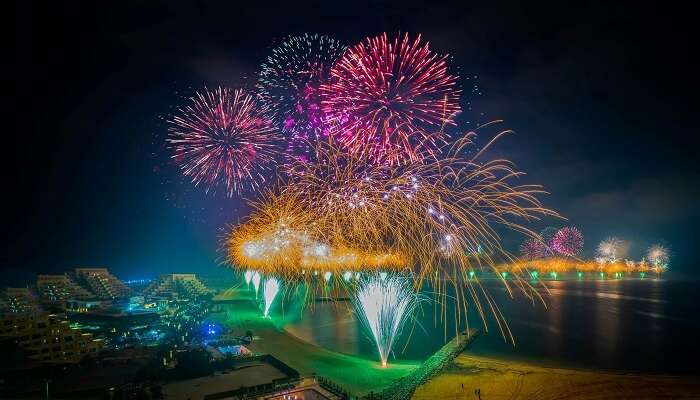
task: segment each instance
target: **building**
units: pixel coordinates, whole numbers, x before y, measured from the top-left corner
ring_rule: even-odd
[[[68,274],[63,274],[59,275],[38,275],[36,285],[37,291],[42,302],[55,303],[59,303],[71,299],[78,299],[87,300],[95,298],[94,294],[74,281]]]
[[[158,279],[153,282],[144,290],[143,295],[150,298],[159,297],[169,297],[173,298],[184,297],[196,297],[212,293],[194,274],[163,274]]]
[[[131,293],[131,289],[113,275],[105,268],[76,268],[73,274],[51,275],[38,275],[36,285],[37,291],[42,302],[63,308],[67,307],[66,303],[71,302],[71,307],[82,311],[91,308],[109,308],[110,304],[104,302],[128,298]]]
[[[38,311],[38,297],[28,288],[6,288],[0,295],[0,311],[8,313],[28,313]]]
[[[113,275],[105,268],[76,268],[74,273],[75,279],[80,285],[90,291],[99,299],[119,299],[131,296],[131,289],[125,284]]]
[[[36,313],[14,314],[13,313],[0,315],[0,339],[8,340],[14,340],[20,348],[27,352],[30,359],[45,363],[76,363],[86,356],[96,355],[104,345],[102,340],[93,338],[92,334],[86,333],[70,328],[69,323],[66,319],[53,314],[45,313]]]

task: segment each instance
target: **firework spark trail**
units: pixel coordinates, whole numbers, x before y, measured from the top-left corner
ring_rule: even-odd
[[[395,276],[390,276],[383,279],[375,274],[362,281],[352,298],[353,306],[363,325],[371,334],[378,351],[382,366],[386,366],[388,358],[405,322],[412,317],[419,304],[419,298],[413,289],[410,280]]]
[[[463,260],[464,253],[474,254],[478,248],[485,253],[497,252],[500,248],[498,236],[491,226],[495,223],[536,236],[524,227],[511,221],[519,217],[527,220],[554,213],[542,207],[535,196],[543,191],[539,187],[525,185],[515,186],[508,183],[521,175],[506,160],[494,160],[481,164],[469,159],[465,160],[455,154],[439,159],[426,159],[420,163],[390,168],[375,164],[362,157],[353,156],[330,144],[324,143],[316,150],[325,163],[302,165],[290,172],[292,184],[283,187],[284,194],[294,196],[316,214],[316,225],[333,244],[339,243],[354,248],[370,248],[378,244],[387,247],[397,254],[410,255],[409,263],[433,270],[439,259],[450,258]],[[454,152],[460,152],[463,147],[455,145]],[[469,142],[472,136],[468,135],[462,141]]]
[[[319,137],[329,134],[323,122],[325,114],[321,108],[320,85],[327,81],[330,69],[345,51],[345,47],[335,40],[326,36],[314,34],[288,36],[281,45],[272,50],[272,53],[261,67],[258,83],[261,96],[273,112],[276,122],[288,136],[287,155],[303,161],[313,161],[312,143]]]
[[[178,108],[175,114],[167,121],[170,126],[167,144],[173,153],[172,157],[178,164],[183,174],[191,180],[195,186],[203,185],[206,192],[213,191],[221,185],[229,197],[246,189],[256,189],[269,178],[269,171],[273,170],[279,137],[266,109],[258,104],[254,96],[240,89],[236,90],[221,88],[211,91],[206,88],[190,99],[188,105]]]
[[[264,308],[263,317],[268,317],[271,306],[277,295],[279,291],[281,286],[279,282],[276,278],[273,277],[266,279],[263,290]]]
[[[422,42],[420,34],[412,42],[407,34],[390,41],[385,33],[379,37],[370,38],[348,49],[343,56],[331,70],[331,78],[329,83],[321,85],[322,107],[332,132],[352,153],[366,152],[373,161],[393,165],[420,160],[427,154],[431,154],[446,142],[446,136],[441,128],[446,125],[453,125],[454,116],[460,111],[459,100],[460,91],[455,89],[457,77],[447,72],[447,56],[440,56],[430,51],[428,42]]]
[[[259,272],[255,271],[252,276],[251,280],[253,284],[255,291],[255,295],[256,299],[257,299],[259,288],[261,281],[261,276]]]
[[[583,236],[579,230],[574,227],[564,227],[557,232],[552,238],[551,243],[551,247],[554,252],[567,257],[575,257],[582,251],[584,243]]]
[[[303,270],[315,264],[320,271],[336,271],[340,274],[347,269],[369,271],[411,269],[416,288],[430,282],[445,305],[452,298],[447,293],[448,284],[458,290],[458,315],[465,319],[470,295],[481,316],[485,318],[478,297],[482,295],[496,316],[498,311],[483,289],[475,290],[472,286],[479,286],[478,280],[468,279],[467,271],[492,267],[496,264],[495,257],[511,257],[502,247],[495,225],[501,225],[532,237],[538,237],[518,220],[528,221],[556,213],[543,207],[537,197],[544,191],[537,185],[515,185],[511,183],[522,175],[506,160],[479,161],[476,157],[464,158],[464,148],[472,143],[473,134],[468,134],[439,157],[428,157],[420,162],[391,167],[374,163],[364,154],[351,154],[332,139],[320,142],[316,150],[319,159],[328,162],[308,163],[299,162],[290,169],[290,175],[278,194],[268,194],[268,198],[246,222],[232,229],[226,243],[231,264],[259,269],[291,281],[309,281],[309,274],[303,276]],[[340,248],[353,255],[350,262],[331,263],[319,257],[303,258],[304,241],[291,241],[292,245],[270,247],[258,257],[252,257],[244,251],[247,243],[257,243],[267,235],[277,236],[278,224],[283,218],[295,232],[301,232],[312,242],[322,240],[332,254]],[[502,279],[509,293],[511,283],[515,284],[528,296],[541,297],[527,282]],[[498,316],[498,320],[504,336],[508,326]]]

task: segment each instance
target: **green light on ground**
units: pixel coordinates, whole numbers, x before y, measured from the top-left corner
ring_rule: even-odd
[[[646,274],[644,273],[646,272],[640,272],[640,277],[643,278],[644,278]]]
[[[351,280],[353,275],[352,272],[348,271],[345,271],[343,275],[343,279],[348,282]]]
[[[553,271],[551,272],[550,273],[550,277],[551,277],[556,280],[557,278],[557,273]]]
[[[475,274],[476,273],[472,270],[470,271],[469,272],[469,278],[474,278]]]
[[[583,273],[582,272],[578,272],[577,275],[579,279],[583,277]]]
[[[538,271],[533,271],[531,272],[530,273],[532,279],[537,279],[538,277]]]
[[[325,272],[323,276],[326,282],[329,282],[331,278],[332,274],[330,271],[326,271],[328,272]]]
[[[601,273],[599,274],[601,279],[605,277],[603,276],[605,276],[603,272],[599,272]]]
[[[508,275],[508,273],[506,272],[502,272],[501,274],[504,279],[506,279]]]

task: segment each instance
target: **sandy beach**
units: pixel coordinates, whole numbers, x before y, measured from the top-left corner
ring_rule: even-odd
[[[476,357],[464,354],[456,358],[452,367],[446,369],[439,375],[417,389],[413,397],[414,400],[451,399],[478,399],[474,389],[481,389],[481,400],[510,400],[525,399],[552,400],[573,399],[577,400],[632,399],[700,399],[700,379],[696,376],[674,376],[646,375],[630,373],[602,372],[568,369],[546,368],[524,363]]]

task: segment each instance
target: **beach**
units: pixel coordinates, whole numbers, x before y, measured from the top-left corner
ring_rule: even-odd
[[[412,398],[416,400],[441,399],[478,399],[474,389],[481,389],[481,400],[509,400],[526,399],[549,400],[571,399],[578,400],[629,399],[700,399],[700,379],[696,376],[685,375],[673,376],[627,373],[607,371],[593,371],[569,369],[547,368],[526,363],[500,360],[463,354],[455,359],[453,365],[447,368],[439,375],[417,389]]]

